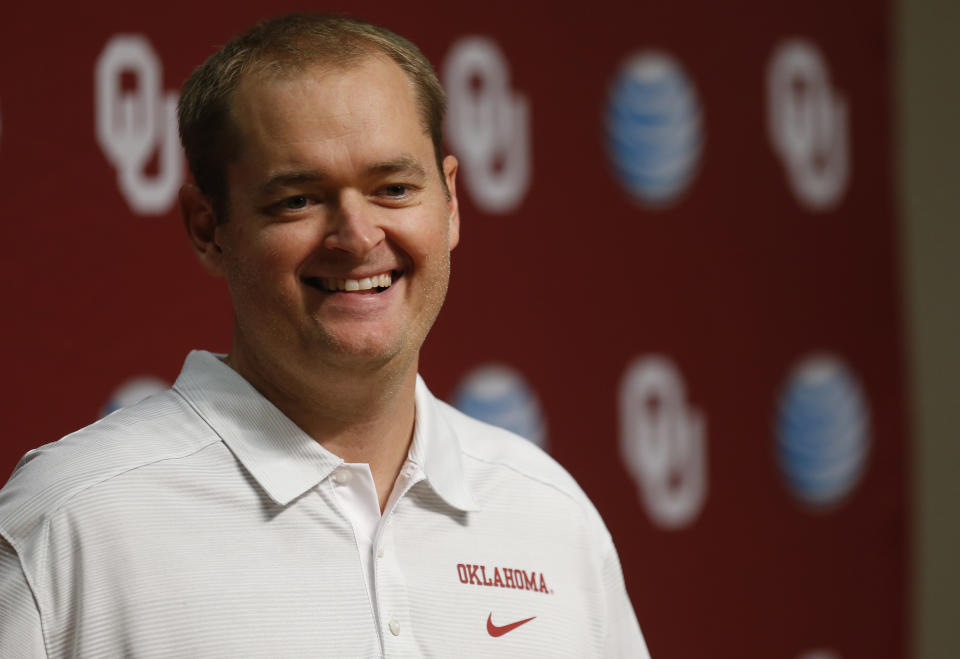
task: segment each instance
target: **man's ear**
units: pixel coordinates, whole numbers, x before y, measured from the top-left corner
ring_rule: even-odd
[[[447,155],[443,161],[444,176],[447,188],[448,194],[449,228],[449,249],[453,250],[459,242],[460,230],[460,225],[459,210],[456,189],[456,175],[458,168],[458,160],[452,155]]]
[[[179,193],[179,203],[182,219],[191,245],[205,270],[215,276],[223,276],[221,246],[217,242],[217,219],[210,202],[197,186],[189,183],[181,187]]]

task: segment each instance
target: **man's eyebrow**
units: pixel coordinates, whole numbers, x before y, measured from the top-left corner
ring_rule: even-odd
[[[311,169],[307,170],[294,170],[277,172],[259,187],[260,195],[268,195],[279,189],[312,183],[321,183],[330,177],[323,171],[318,169]],[[369,176],[378,176],[401,173],[409,174],[424,180],[427,174],[422,165],[410,155],[403,155],[397,158],[372,164],[365,169],[365,174]]]
[[[379,175],[399,173],[407,173],[422,178],[426,178],[426,172],[422,165],[410,155],[403,155],[395,159],[382,162],[376,163],[367,168],[367,173],[371,175]]]
[[[301,185],[307,183],[315,183],[320,182],[328,178],[326,174],[320,170],[293,170],[289,171],[283,171],[270,176],[268,180],[258,187],[261,195],[267,195],[277,190],[285,187]]]

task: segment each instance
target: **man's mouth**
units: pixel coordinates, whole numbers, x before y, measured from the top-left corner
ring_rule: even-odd
[[[394,270],[358,279],[341,278],[307,277],[303,278],[304,283],[325,292],[364,292],[379,293],[390,287],[395,280],[402,276],[402,271]]]

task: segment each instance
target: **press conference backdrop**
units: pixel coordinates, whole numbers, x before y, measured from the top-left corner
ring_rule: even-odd
[[[6,439],[0,453],[7,472],[25,450],[56,438],[173,381],[189,348],[229,348],[231,310],[223,283],[204,276],[183,239],[175,193],[187,176],[173,113],[182,79],[218,45],[257,19],[282,9],[348,10],[411,37],[432,60],[450,97],[445,146],[459,157],[462,229],[448,302],[422,356],[422,371],[435,392],[471,414],[514,430],[546,449],[579,480],[607,521],[619,550],[629,591],[654,656],[837,659],[900,657],[907,653],[907,432],[893,185],[890,18],[884,3],[713,1],[561,3],[425,3],[412,7],[374,1],[299,6],[245,0],[229,3],[83,3],[55,10],[30,2],[6,9],[0,51],[0,166],[3,251]]]

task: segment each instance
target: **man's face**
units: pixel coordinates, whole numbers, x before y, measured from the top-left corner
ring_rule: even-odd
[[[309,368],[322,364],[352,367],[381,365],[394,360],[414,359],[442,304],[449,280],[449,252],[458,242],[459,224],[455,192],[456,159],[447,156],[443,174],[437,171],[433,147],[420,118],[410,83],[400,68],[387,58],[372,56],[346,67],[314,66],[287,77],[249,76],[241,82],[233,102],[233,121],[241,140],[240,156],[228,169],[230,219],[216,228],[215,239],[222,253],[220,266],[228,282],[236,314],[235,353],[275,360],[289,368]]]

